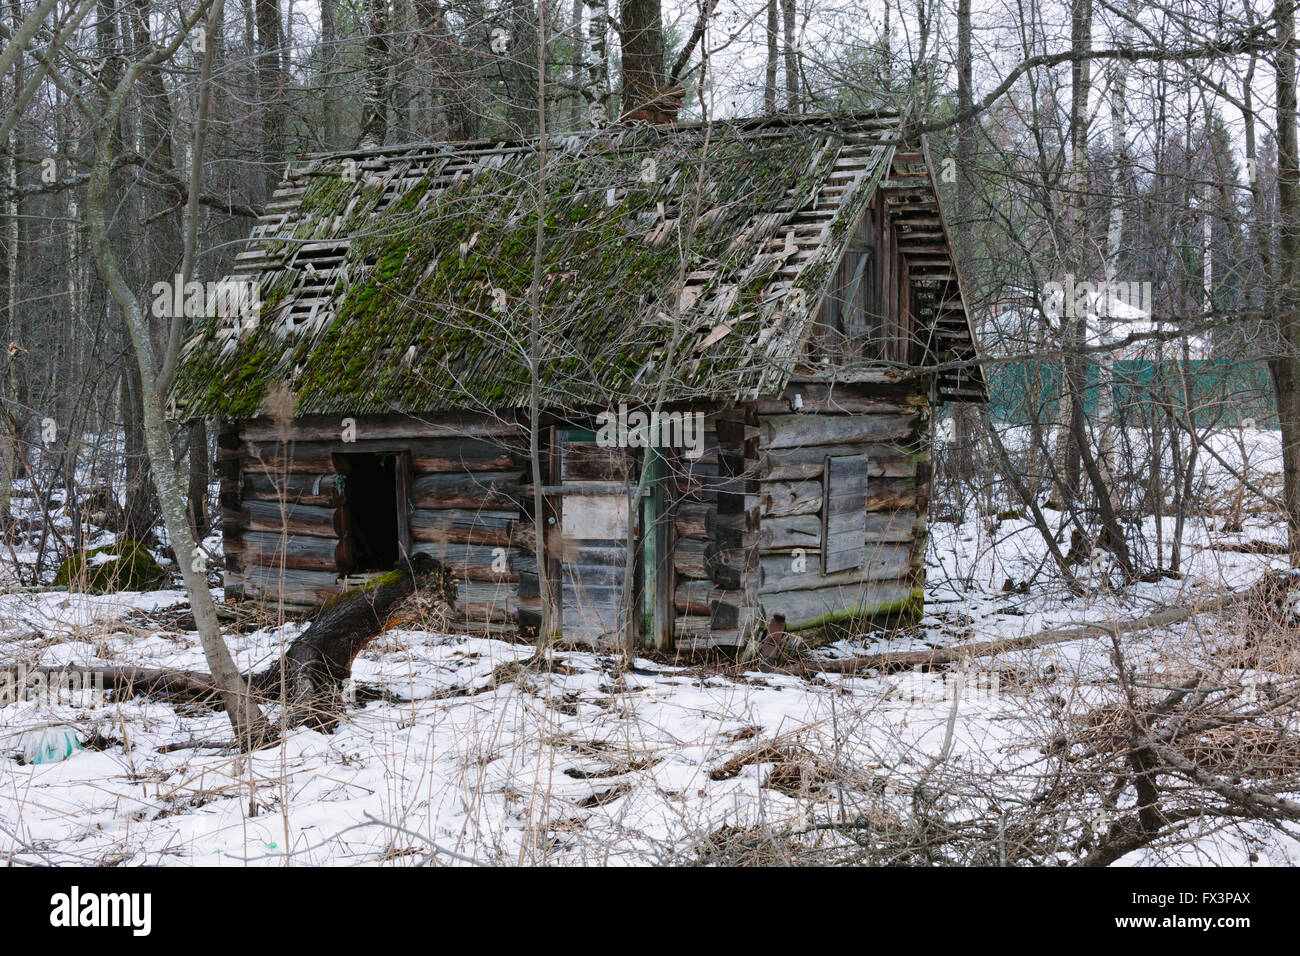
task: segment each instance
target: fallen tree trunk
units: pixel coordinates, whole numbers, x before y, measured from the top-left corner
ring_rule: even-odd
[[[417,555],[413,567],[402,568],[376,578],[362,587],[344,592],[324,606],[305,632],[294,640],[279,661],[258,673],[243,675],[255,703],[282,703],[288,726],[306,725],[325,732],[336,726],[343,701],[343,687],[355,658],[384,628],[397,606],[418,589],[432,589],[449,604],[455,597],[454,579],[449,570],[426,555]],[[45,681],[77,677],[84,688],[88,683],[126,695],[141,694],[163,696],[175,701],[223,704],[217,686],[209,674],[171,669],[157,669],[123,666],[46,666],[0,670],[0,687],[6,679],[29,685],[34,675]]]
[[[279,662],[249,679],[254,691],[269,699],[281,700],[287,708],[286,720],[290,726],[304,725],[327,732],[336,726],[343,701],[344,682],[350,675],[353,660],[383,629],[393,610],[421,585],[445,586],[445,573],[440,565],[431,573],[423,564],[429,558],[420,555],[420,571],[398,569],[375,579],[359,589],[346,591],[326,604],[305,632],[294,641]]]
[[[820,661],[806,656],[795,664],[770,667],[774,671],[804,675],[820,673],[854,673],[861,670],[883,669],[887,671],[964,662],[970,659],[1053,644],[1136,632],[1175,624],[1199,614],[1215,612],[1251,600],[1266,600],[1273,596],[1277,578],[1268,577],[1242,591],[1228,593],[1199,605],[1167,609],[1139,619],[1040,631],[1029,635],[945,648],[916,651],[875,653],[836,660]]]
[[[99,666],[42,666],[0,671],[0,686],[5,680],[25,682],[30,687],[31,677],[37,676],[46,681],[57,683],[75,676],[82,688],[88,687],[110,689],[127,694],[167,695],[189,700],[215,695],[218,689],[209,674],[200,672],[127,666],[103,665]]]

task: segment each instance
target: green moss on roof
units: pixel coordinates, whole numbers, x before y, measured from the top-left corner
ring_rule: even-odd
[[[804,315],[780,313],[781,292],[770,289],[782,260],[764,251],[764,244],[784,236],[791,217],[817,200],[843,144],[838,132],[791,129],[788,136],[719,124],[709,134],[641,126],[551,150],[545,173],[545,201],[538,209],[536,148],[473,146],[412,147],[361,167],[328,157],[288,182],[303,189],[295,211],[262,246],[269,264],[261,276],[263,306],[256,326],[235,337],[213,316],[195,323],[173,392],[187,414],[250,417],[259,413],[268,388],[283,381],[295,390],[299,413],[437,410],[468,405],[511,406],[525,403],[531,377],[527,351],[538,215],[542,215],[541,287],[536,291],[544,330],[536,371],[546,405],[607,404],[635,396],[668,363],[675,372],[671,395],[738,395],[773,371],[764,351],[764,325],[809,322],[839,254],[827,249],[794,284],[812,291]],[[882,148],[877,172],[843,206],[862,210],[889,159]],[[682,271],[706,274],[693,302],[678,310]],[[290,312],[302,320],[311,297],[319,297],[315,322],[286,329]],[[668,354],[675,315],[688,329],[674,355]],[[704,337],[725,324],[731,330],[704,347]],[[836,243],[849,234],[836,217]],[[690,229],[698,185],[698,220]]]

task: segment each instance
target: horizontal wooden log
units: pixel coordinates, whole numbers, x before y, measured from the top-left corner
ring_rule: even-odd
[[[771,518],[820,514],[823,492],[822,482],[814,480],[795,482],[772,482],[763,485],[760,495],[760,505],[764,522]]]
[[[711,622],[710,616],[706,613],[693,613],[685,614],[679,612],[674,620],[674,630],[678,639],[693,637],[703,637],[709,633]]]
[[[241,511],[241,525],[249,531],[298,534],[320,537],[344,537],[350,532],[346,509],[281,503],[273,501],[244,501]]]
[[[228,553],[238,555],[242,565],[255,565],[343,573],[348,573],[353,569],[355,554],[351,539],[326,538],[297,534],[284,536],[265,532],[246,532],[242,538],[232,539],[226,549]]]
[[[302,474],[276,475],[251,472],[244,475],[242,497],[249,500],[278,501],[282,500],[295,504],[323,507],[337,507],[342,503],[339,476],[335,474]]]
[[[812,551],[800,556],[782,555],[763,555],[760,559],[759,591],[763,593],[791,590],[803,590],[854,584],[865,581],[905,579],[912,567],[913,549],[909,544],[872,545],[854,557],[858,564],[845,570],[823,575],[821,571],[820,552]]]
[[[743,631],[759,624],[760,609],[752,603],[747,592],[742,590],[720,589],[715,588],[710,593],[710,607],[711,631]]]
[[[715,589],[711,581],[705,580],[678,580],[674,592],[674,610],[679,614],[709,615],[710,611],[710,595]]]
[[[413,472],[417,475],[452,472],[505,471],[523,467],[527,451],[521,446],[508,445],[484,439],[466,438],[441,439],[400,439],[364,442],[299,442],[289,445],[273,443],[246,443],[240,451],[242,468],[247,472],[269,474],[312,474],[346,472],[348,455],[366,453],[385,454],[409,452]]]
[[[764,524],[772,518],[819,514],[822,507],[822,483],[818,481],[764,483],[759,496]],[[868,481],[865,498],[865,508],[868,512],[888,509],[917,508],[917,483],[911,479],[898,479],[882,479]]]
[[[747,544],[740,547],[710,549],[706,564],[711,579],[719,588],[734,589],[742,589],[757,581],[759,554],[757,547]]]
[[[516,511],[476,511],[453,509],[433,510],[417,509],[412,512],[410,526],[413,540],[419,542],[439,542],[501,546],[508,547],[515,543],[513,533],[518,517]]]
[[[701,539],[679,538],[673,550],[673,562],[675,572],[679,577],[701,579],[709,577],[707,555],[712,546],[710,542]]]
[[[409,443],[412,467],[417,476],[432,473],[456,472],[505,471],[513,469],[522,469],[527,456],[526,449],[470,439],[466,440],[423,441]]]
[[[412,545],[411,554],[428,554],[449,568],[459,581],[498,582],[517,582],[519,578],[520,553],[518,549],[498,546],[441,542],[419,542]]]
[[[709,516],[713,509],[711,505],[701,502],[680,502],[675,510],[674,516],[676,533],[679,539],[700,539],[705,540],[710,537],[709,524]]]
[[[433,509],[458,508],[486,508],[491,509],[518,508],[524,499],[518,471],[490,472],[428,474],[417,477],[411,484],[410,494],[412,503],[416,508]]]
[[[918,428],[919,416],[898,414],[860,415],[813,415],[791,414],[768,416],[761,419],[761,447],[765,450],[800,447],[811,445],[850,444],[863,444],[895,441],[909,437]]]
[[[291,446],[281,449],[268,445],[260,445],[251,450],[244,450],[236,460],[245,473],[281,476],[288,474],[315,475],[336,473],[338,469],[330,456],[321,448],[308,453],[303,453]]]
[[[496,584],[484,582],[465,582],[458,585],[455,612],[456,619],[477,622],[507,623],[513,620],[517,606],[514,585],[507,583]]]
[[[313,415],[294,419],[289,428],[288,439],[295,442],[341,440],[344,433],[344,419],[352,419],[349,433],[355,435],[356,441],[385,440],[415,438],[455,438],[497,436],[526,436],[527,431],[512,417],[467,413],[437,413],[424,415],[393,414],[389,415]],[[255,418],[242,423],[241,436],[245,441],[270,442],[281,440],[279,426],[271,418]]]
[[[247,597],[270,603],[281,602],[296,606],[318,606],[342,590],[337,575],[325,572],[250,566],[241,572],[239,583]]]
[[[924,402],[924,395],[891,397],[869,394],[870,390],[843,385],[832,385],[813,383],[804,383],[787,387],[782,397],[759,399],[756,403],[758,413],[762,416],[786,414],[796,411],[792,406],[797,400],[801,413],[808,414],[915,414],[918,406]]]
[[[759,529],[759,546],[766,551],[790,550],[795,548],[816,549],[820,547],[822,529],[819,515],[818,514],[764,518]],[[914,510],[869,511],[866,515],[866,540],[868,544],[904,542],[916,539],[924,532],[924,522],[919,520]],[[840,529],[833,521],[831,527],[832,533]]]
[[[916,473],[916,462],[895,444],[836,444],[832,445],[812,445],[793,448],[768,450],[760,454],[758,476],[761,481],[814,479],[822,475],[825,457],[831,457],[865,454],[869,459],[866,473],[872,477],[910,477]]]
[[[900,612],[911,606],[920,611],[921,591],[907,580],[887,580],[821,588],[764,592],[758,597],[767,620],[777,613],[786,615],[788,630],[819,626],[855,617]]]

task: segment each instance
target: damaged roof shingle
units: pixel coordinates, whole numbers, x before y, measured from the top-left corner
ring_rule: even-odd
[[[251,322],[213,314],[194,320],[172,393],[180,417],[254,417],[275,384],[293,389],[299,415],[525,406],[534,365],[544,406],[571,407],[631,400],[657,385],[667,366],[666,397],[727,399],[779,392],[789,376],[854,227],[891,165],[898,139],[891,118],[857,116],[735,122],[669,127],[643,125],[551,138],[540,190],[538,140],[417,145],[315,157],[290,170],[237,265],[236,275],[259,284],[260,308]],[[538,348],[529,349],[534,305],[540,314]],[[540,283],[533,289],[535,251],[540,257]]]

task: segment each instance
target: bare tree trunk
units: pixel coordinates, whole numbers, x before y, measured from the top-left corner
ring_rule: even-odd
[[[210,466],[207,423],[203,420],[196,420],[189,425],[188,452],[188,477],[187,500],[190,523],[196,540],[201,540],[207,533],[209,526],[207,499]]]
[[[782,6],[784,38],[784,66],[785,72],[786,110],[791,113],[798,113],[800,108],[799,57],[798,42],[796,36],[796,0],[781,0]]]
[[[1066,222],[1067,246],[1065,269],[1068,290],[1072,279],[1086,282],[1086,210],[1088,103],[1091,83],[1090,62],[1082,57],[1091,47],[1091,0],[1071,0],[1072,50],[1080,56],[1072,62],[1072,89],[1070,123],[1070,158],[1069,191]],[[1085,368],[1081,352],[1089,315],[1075,315],[1073,296],[1068,295],[1059,321],[1063,352],[1061,394],[1056,441],[1057,492],[1061,506],[1067,508],[1078,499],[1081,486],[1081,461],[1078,440],[1083,433],[1082,422],[1074,420],[1082,414],[1085,383]]]
[[[1276,59],[1279,247],[1277,259],[1277,319],[1282,345],[1280,352],[1270,363],[1282,436],[1283,481],[1292,567],[1300,567],[1300,150],[1297,145],[1296,113],[1295,0],[1277,0],[1273,9],[1278,31]]]
[[[322,70],[325,102],[324,115],[324,139],[328,148],[341,147],[340,110],[334,107],[333,98],[338,96],[338,69],[340,36],[338,26],[338,0],[320,0],[321,37],[324,65]]]
[[[1108,289],[1118,278],[1121,246],[1123,237],[1126,188],[1128,182],[1127,119],[1127,85],[1130,63],[1126,60],[1119,60],[1113,66],[1111,78],[1110,105],[1113,174],[1112,181],[1112,203],[1108,225],[1104,269]],[[1115,493],[1114,388],[1114,354],[1108,350],[1098,356],[1098,467],[1113,509],[1119,507]],[[1097,316],[1103,339],[1109,336],[1113,326],[1109,306],[1115,303],[1107,295],[1106,310]],[[1126,21],[1121,33],[1120,46],[1131,43],[1134,24]],[[1136,17],[1137,3],[1130,0],[1126,12],[1129,17]]]
[[[16,122],[8,135],[6,146],[6,182],[11,192],[6,202],[5,233],[6,255],[5,284],[6,344],[22,342],[18,309],[18,287],[19,265],[18,261],[20,209],[18,194],[19,133]],[[12,490],[18,453],[21,411],[19,407],[17,366],[22,352],[6,349],[0,360],[3,364],[3,414],[0,418],[0,531],[9,525],[11,517]],[[21,60],[16,57],[13,69],[13,86],[15,99],[21,86]],[[0,74],[0,87],[6,78]],[[20,25],[16,22],[13,27],[17,31]]]
[[[382,146],[387,138],[388,128],[388,112],[391,96],[388,79],[389,62],[388,35],[388,0],[366,0],[367,33],[365,40],[366,63],[365,68],[366,80],[360,140],[361,147]]]
[[[766,17],[766,59],[764,89],[764,114],[775,114],[777,107],[777,77],[779,61],[779,21],[777,0],[767,0]]]
[[[957,260],[967,267],[974,252],[971,231],[974,214],[973,166],[975,150],[976,120],[968,119],[959,125],[957,132],[957,196],[956,227],[954,231]],[[958,113],[964,113],[970,109],[972,102],[971,0],[957,0],[957,93]],[[946,459],[950,473],[957,477],[964,477],[974,472],[972,447],[974,416],[973,410],[965,404],[958,403],[950,406],[953,423],[953,437]]]
[[[86,213],[94,252],[101,276],[123,313],[135,351],[143,399],[141,403],[143,434],[163,516],[190,600],[204,655],[215,684],[219,688],[235,734],[244,746],[250,748],[269,738],[269,728],[248,694],[247,687],[223,639],[212,596],[208,588],[202,556],[190,531],[185,502],[172,456],[163,409],[163,399],[158,390],[158,368],[149,321],[119,267],[117,257],[110,244],[106,216],[106,203],[113,151],[112,131],[101,129],[97,131],[96,153],[89,184]]]
[[[507,84],[507,111],[511,134],[520,137],[534,134],[539,128],[538,109],[545,109],[545,104],[539,106],[536,95],[538,62],[538,28],[536,11],[531,0],[512,0],[510,10],[510,33],[504,68]]]
[[[582,108],[583,100],[582,93],[584,52],[585,48],[582,22],[583,16],[583,0],[572,0],[572,25],[570,79],[572,90],[570,98],[570,129],[576,130],[582,127]]]
[[[120,382],[120,405],[124,438],[123,454],[124,462],[124,509],[123,534],[127,539],[150,543],[157,518],[153,492],[149,457],[144,436],[144,416],[141,381],[139,369],[129,364],[124,370]]]
[[[284,98],[287,84],[283,60],[284,35],[278,0],[256,0],[256,60],[262,129],[262,160],[266,198],[273,193],[281,177],[280,165],[284,158],[284,131],[285,123]]]
[[[587,120],[592,127],[604,126],[610,119],[609,101],[610,93],[607,44],[609,27],[609,15],[605,0],[582,0],[588,12],[587,46],[585,60],[586,67],[583,88],[583,97],[587,107]]]
[[[85,212],[91,247],[101,279],[121,310],[132,345],[139,384],[144,441],[163,517],[190,602],[203,653],[240,745],[250,750],[271,738],[270,728],[253,700],[222,636],[215,605],[206,580],[206,561],[191,532],[180,477],[172,455],[163,405],[179,347],[184,315],[172,317],[161,358],[150,321],[123,270],[108,229],[108,200],[111,172],[118,142],[117,127],[127,99],[142,75],[173,54],[201,16],[208,14],[206,37],[212,40],[219,20],[204,3],[187,16],[188,21],[166,46],[142,49],[112,86],[100,87],[106,92],[100,114],[83,102],[81,107],[91,121],[94,149],[87,188]],[[191,162],[191,189],[187,215],[198,216],[197,188],[203,167],[203,155],[197,151]],[[211,58],[206,56],[200,82],[205,86],[211,83]],[[202,146],[203,114],[197,117],[196,146]]]
[[[622,73],[621,111],[624,115],[653,103],[665,82],[664,41],[661,19],[660,0],[623,0],[621,7],[621,51]]]
[[[543,357],[542,330],[542,286],[545,280],[544,266],[548,141],[548,133],[545,107],[547,75],[544,67],[537,72],[537,99],[539,111],[539,125],[536,194],[536,223],[528,307],[529,311],[528,353],[529,373],[529,429],[534,541],[540,601],[540,621],[536,640],[537,654],[541,655],[552,642],[562,636],[561,612],[554,599],[548,565],[547,533],[548,523],[543,488],[548,477],[542,474],[541,423],[540,363]],[[544,4],[539,4],[539,62],[546,63],[548,43]],[[603,60],[603,38],[600,52]]]

